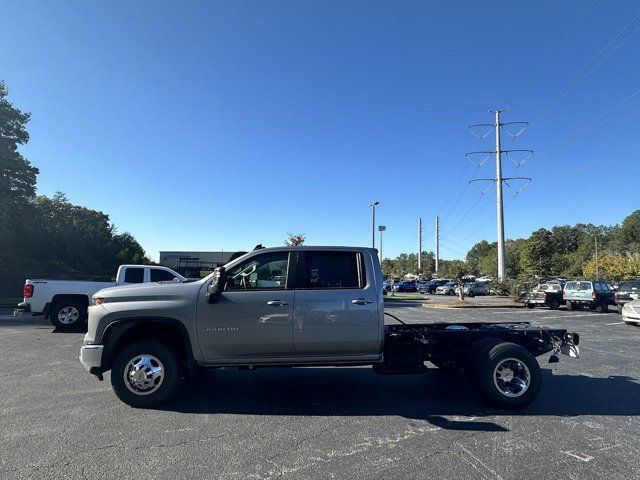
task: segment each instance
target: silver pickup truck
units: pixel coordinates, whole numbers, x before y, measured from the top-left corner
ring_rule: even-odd
[[[196,375],[200,368],[240,367],[248,369],[279,366],[327,366],[370,365],[379,374],[411,374],[427,372],[427,361],[445,370],[464,369],[466,379],[489,401],[502,407],[517,408],[532,402],[540,390],[541,376],[536,356],[552,351],[550,362],[558,361],[558,353],[578,356],[579,335],[564,330],[541,328],[524,323],[407,324],[394,317],[390,325],[385,325],[382,274],[376,250],[368,248],[334,247],[286,247],[255,250],[229,263],[202,280],[188,283],[144,284],[105,289],[95,293],[89,310],[88,329],[80,354],[80,361],[89,372],[102,380],[104,372],[109,371],[114,392],[124,402],[135,407],[152,407],[166,400],[174,393],[181,379]]]

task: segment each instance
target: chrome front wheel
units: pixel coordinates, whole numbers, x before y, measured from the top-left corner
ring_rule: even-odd
[[[149,395],[161,387],[164,379],[164,367],[161,361],[153,355],[147,354],[143,354],[135,357],[129,361],[123,372],[124,380],[126,387],[133,393],[137,395]]]
[[[180,377],[179,365],[180,353],[176,350],[160,342],[153,340],[141,340],[125,346],[116,356],[111,367],[111,382],[116,395],[125,403],[131,406],[141,408],[153,407],[167,400],[176,390]]]

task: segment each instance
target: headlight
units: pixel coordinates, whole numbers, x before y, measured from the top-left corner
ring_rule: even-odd
[[[104,302],[104,298],[102,297],[92,297],[93,304],[96,305],[102,305]]]

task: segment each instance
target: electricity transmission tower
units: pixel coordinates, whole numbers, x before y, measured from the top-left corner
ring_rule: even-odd
[[[515,193],[518,194],[531,182],[531,178],[525,177],[502,177],[502,154],[506,155],[519,167],[531,157],[533,150],[516,149],[512,150],[501,150],[501,130],[507,125],[516,125],[522,127],[514,134],[505,129],[515,140],[526,128],[529,122],[511,122],[501,123],[500,116],[505,110],[496,109],[488,112],[495,114],[495,124],[476,124],[469,127],[472,133],[480,139],[484,139],[495,129],[496,147],[495,151],[486,151],[470,152],[465,155],[470,159],[475,155],[486,155],[480,163],[472,162],[481,167],[494,153],[496,160],[496,178],[490,178],[474,179],[469,181],[470,186],[478,182],[493,182],[496,186],[497,208],[497,234],[498,256],[498,280],[504,280],[506,276],[505,267],[505,245],[503,199],[503,182],[508,186],[510,180],[527,182]],[[483,135],[477,135],[473,129],[490,127]],[[481,194],[485,194],[489,187],[487,187]]]

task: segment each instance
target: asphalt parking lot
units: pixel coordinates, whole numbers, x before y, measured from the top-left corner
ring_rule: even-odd
[[[161,409],[135,410],[116,400],[107,377],[103,383],[85,373],[77,358],[83,333],[57,333],[43,318],[0,316],[0,435],[0,478],[197,478],[264,479],[287,478],[359,478],[526,479],[530,478],[595,479],[628,479],[640,477],[640,395],[639,328],[624,325],[619,314],[517,309],[429,309],[416,303],[390,302],[386,309],[404,320],[426,322],[503,321],[522,320],[572,330],[581,333],[581,359],[561,358],[561,363],[550,365],[542,356],[543,384],[541,395],[529,408],[515,413],[491,409],[464,383],[462,374],[447,374],[436,369],[424,375],[377,376],[368,368],[313,368],[240,371],[233,369],[211,371],[198,382],[185,384],[176,398]]]

